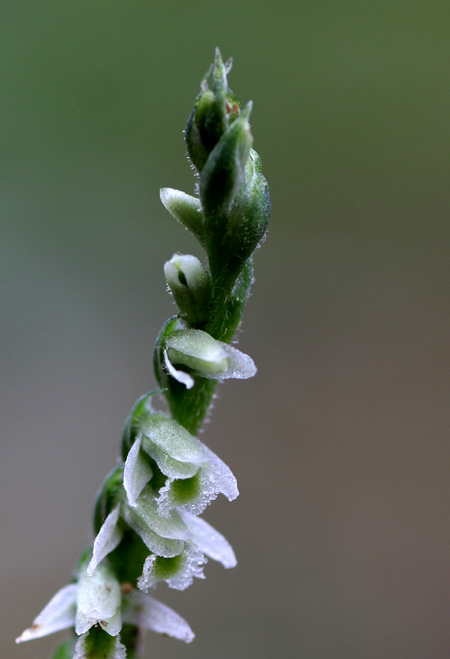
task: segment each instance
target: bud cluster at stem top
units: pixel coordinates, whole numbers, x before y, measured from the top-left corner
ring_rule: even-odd
[[[209,155],[229,126],[239,115],[241,110],[240,106],[232,91],[228,88],[227,73],[231,70],[232,62],[230,59],[225,65],[217,48],[214,63],[203,80],[201,86],[201,92],[197,98],[186,127],[185,136],[188,155],[197,172],[201,172]],[[213,82],[213,90],[209,89],[207,79],[212,72]]]
[[[197,191],[199,197],[194,197],[183,192],[165,187],[161,192],[161,200],[172,215],[186,226],[199,240],[207,255],[213,293],[220,289],[223,295],[228,296],[239,275],[264,237],[270,213],[270,199],[268,185],[261,171],[260,157],[252,147],[253,138],[249,121],[253,102],[248,103],[242,110],[238,101],[228,86],[227,75],[231,69],[231,60],[225,65],[217,48],[213,65],[201,83],[201,91],[195,102],[186,127],[185,138],[188,156],[199,178]],[[187,298],[176,279],[176,270],[170,264],[167,268],[166,276],[170,277],[169,285],[184,314],[191,314],[191,320],[198,323],[205,319],[198,317],[197,302],[186,302]],[[211,77],[211,88],[207,82]]]

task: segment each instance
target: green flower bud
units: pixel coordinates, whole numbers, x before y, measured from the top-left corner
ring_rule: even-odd
[[[165,262],[164,269],[166,281],[173,295],[178,306],[183,313],[187,321],[191,324],[199,324],[205,322],[208,318],[210,309],[211,297],[211,287],[209,274],[206,269],[196,257],[190,255],[174,254],[170,261]]]
[[[204,78],[201,85],[201,92],[197,98],[186,127],[185,136],[188,156],[195,167],[199,172],[203,169],[209,154],[215,146],[228,127],[239,114],[240,110],[239,104],[233,93],[228,89],[227,76],[232,64],[231,60],[224,64],[219,50],[217,48],[212,72],[213,90],[209,90],[207,80],[209,73]]]
[[[190,115],[185,130],[185,139],[188,158],[197,171],[201,171],[209,155],[209,151],[205,145],[201,136],[198,124],[200,121],[200,113],[204,115],[204,107],[208,100],[213,100],[213,94],[209,89],[200,94]]]
[[[253,140],[250,129],[249,118],[253,104],[249,102],[240,115],[231,125],[223,135],[209,156],[200,176],[200,197],[204,214],[204,229],[207,241],[211,239],[212,233],[216,237],[218,221],[229,209],[243,180],[246,166]]]
[[[170,188],[162,188],[160,191],[160,198],[162,203],[174,218],[181,223],[193,233],[202,245],[203,243],[203,229],[202,224],[203,220],[201,203],[199,199],[181,191]]]
[[[253,253],[264,238],[270,215],[270,198],[268,184],[261,172],[261,162],[258,153],[252,149],[245,168],[245,177],[227,216],[226,234],[217,245],[215,254],[220,258],[221,277],[233,278],[237,277],[245,262]],[[211,270],[215,273],[215,262],[214,256],[211,260]]]

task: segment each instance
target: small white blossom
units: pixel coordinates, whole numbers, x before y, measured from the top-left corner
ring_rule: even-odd
[[[169,587],[179,590],[183,590],[190,586],[195,578],[204,578],[203,567],[207,560],[204,554],[198,549],[194,545],[186,543],[182,552],[178,555],[168,559],[152,554],[148,556],[144,563],[142,576],[138,580],[138,588],[144,592],[146,592],[160,581],[165,581]]]
[[[253,360],[247,355],[228,344],[217,340],[202,330],[188,329],[174,331],[166,340],[164,353],[165,365],[170,375],[189,389],[193,387],[195,382],[191,375],[175,366],[184,366],[189,368],[193,374],[206,378],[219,380],[232,378],[241,379],[246,379],[254,376],[257,370]]]
[[[221,492],[231,501],[238,496],[237,481],[228,466],[213,452],[178,423],[162,414],[154,412],[143,426],[141,435],[135,440],[125,464],[124,484],[129,504],[134,507],[145,485],[146,477],[142,476],[146,462],[142,451],[154,459],[162,473],[167,477],[166,484],[162,487],[156,500],[159,515],[167,517],[174,508],[195,514],[200,514],[210,502]]]
[[[74,628],[79,638],[77,643],[75,659],[83,659],[87,635],[92,626],[98,625],[112,637],[117,639],[111,647],[115,650],[110,659],[121,659],[125,657],[123,645],[119,642],[119,635],[122,625],[122,621],[188,642],[192,641],[194,635],[187,622],[173,610],[156,600],[134,589],[129,593],[122,593],[118,582],[105,565],[99,565],[91,578],[85,569],[81,569],[78,583],[71,584],[58,591],[37,617],[30,628],[24,631],[20,637],[16,639],[17,643],[39,638],[64,629]]]

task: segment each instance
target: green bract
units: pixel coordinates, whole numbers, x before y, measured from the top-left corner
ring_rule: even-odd
[[[197,197],[168,187],[160,190],[161,201],[172,216],[183,224],[197,239],[204,252],[203,262],[197,256],[174,254],[164,265],[165,280],[180,311],[164,323],[155,343],[153,362],[158,387],[137,400],[126,422],[122,437],[121,463],[105,478],[96,500],[93,523],[95,539],[92,546],[82,556],[73,581],[56,594],[18,641],[28,640],[70,627],[75,637],[59,646],[53,659],[137,659],[141,635],[146,628],[189,642],[194,638],[188,624],[173,611],[147,594],[160,580],[180,591],[202,576],[207,559],[218,561],[227,569],[236,566],[236,558],[229,542],[200,516],[208,504],[221,493],[231,501],[239,495],[236,480],[228,466],[196,436],[210,408],[218,380],[251,378],[257,371],[252,359],[232,345],[253,280],[253,253],[265,236],[270,210],[269,188],[262,174],[260,158],[254,149],[250,123],[251,101],[242,109],[227,83],[232,61],[224,64],[218,49],[211,70],[201,83],[201,89],[188,120],[185,135],[188,156],[198,176]]]

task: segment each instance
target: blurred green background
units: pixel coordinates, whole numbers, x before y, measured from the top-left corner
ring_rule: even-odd
[[[13,642],[58,588],[66,584],[79,553],[90,542],[90,517],[96,491],[104,475],[115,465],[123,423],[136,397],[155,386],[150,361],[155,334],[174,308],[166,292],[161,266],[176,251],[200,254],[195,241],[163,210],[157,192],[164,185],[192,192],[194,180],[185,159],[182,130],[216,45],[236,62],[229,83],[241,101],[254,100],[252,128],[272,194],[273,211],[268,239],[256,256],[256,284],[245,314],[239,347],[253,356],[260,370],[254,381],[225,383],[203,440],[233,468],[242,495],[231,505],[222,498],[205,515],[234,544],[239,567],[228,572],[210,562],[206,579],[182,594],[159,586],[155,595],[187,618],[198,636],[190,646],[148,633],[146,656],[157,658],[445,659],[450,656],[450,523],[449,304],[450,4],[446,1],[281,1],[82,0],[68,1],[3,0],[0,5],[1,255],[1,616],[0,655],[8,659],[45,659],[59,639],[52,637],[15,647]]]

